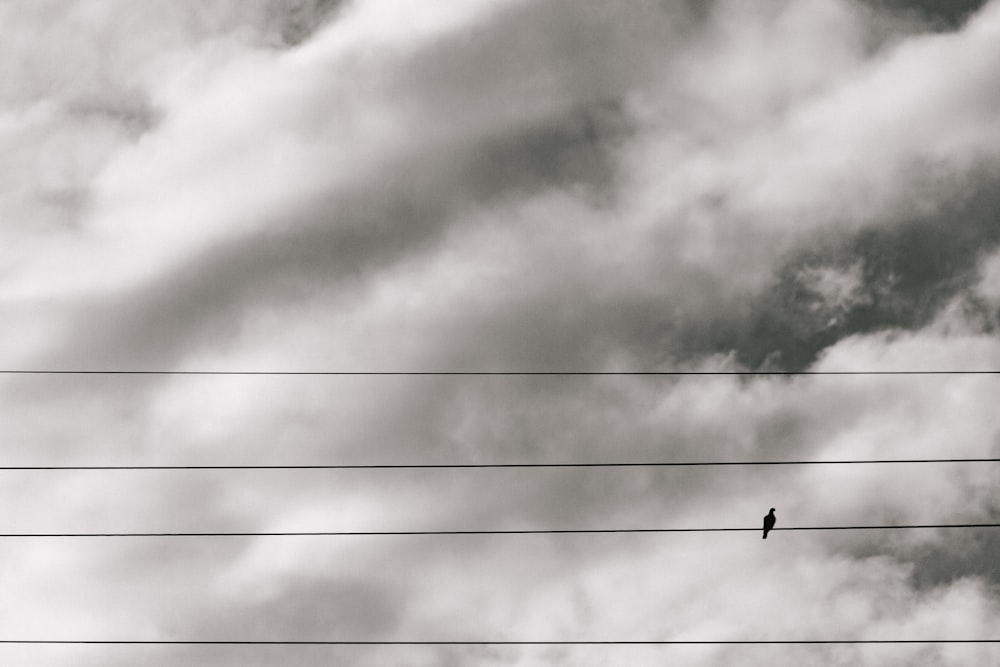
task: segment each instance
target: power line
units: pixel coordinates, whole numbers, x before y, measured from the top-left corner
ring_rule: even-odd
[[[166,375],[189,376],[865,376],[888,375],[1000,375],[1000,370],[863,370],[841,371],[796,370],[712,371],[481,371],[315,371],[269,370],[250,371],[234,370],[100,370],[34,369],[0,369],[0,374],[11,375],[148,375],[157,376]]]
[[[0,466],[0,471],[71,471],[214,470],[367,470],[390,469],[510,469],[533,468],[615,468],[638,467],[700,467],[723,466],[777,466],[887,464],[974,463],[1000,463],[1000,458],[927,458],[923,459],[853,459],[831,460],[777,460],[717,461],[604,462],[504,463],[438,463],[416,464],[276,464],[158,465],[72,465]]]
[[[1000,458],[952,458],[948,459],[890,459],[868,460],[798,460],[776,461],[690,461],[668,462],[565,462],[543,463],[481,463],[379,464],[223,464],[201,465],[64,465],[0,466],[0,471],[173,471],[196,470],[375,470],[446,469],[496,469],[553,468],[705,467],[720,466],[783,466],[816,465],[885,464],[974,463],[1000,463]]]
[[[350,536],[438,536],[590,534],[696,533],[717,532],[759,532],[762,528],[728,527],[702,528],[692,527],[688,528],[620,528],[598,529],[538,529],[486,530],[417,530],[395,531],[289,531],[267,532],[248,531],[228,532],[141,532],[71,533],[0,533],[0,538],[107,538],[192,537],[327,537]],[[962,524],[867,525],[778,527],[773,531],[888,530],[917,529],[1000,528],[1000,523],[968,523]]]
[[[880,639],[858,640],[499,640],[495,641],[459,640],[398,640],[372,641],[336,640],[82,640],[0,639],[0,644],[143,645],[239,645],[262,646],[557,646],[629,645],[634,646],[674,645],[813,645],[876,644],[989,644],[1000,643],[1000,639]]]

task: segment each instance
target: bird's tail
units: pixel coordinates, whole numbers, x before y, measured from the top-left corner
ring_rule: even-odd
[[[762,539],[767,539],[767,531],[764,531],[762,537]]]

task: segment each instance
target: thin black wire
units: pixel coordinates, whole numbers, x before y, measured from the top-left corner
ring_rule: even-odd
[[[944,459],[885,459],[750,461],[609,462],[499,463],[441,463],[419,464],[276,464],[162,465],[68,465],[0,466],[0,471],[88,471],[117,470],[124,471],[153,470],[319,470],[398,469],[498,469],[545,468],[604,468],[627,467],[689,467],[736,466],[828,465],[887,464],[966,463],[1000,463],[1000,458],[948,458]]]
[[[112,645],[220,645],[283,646],[551,646],[556,645],[571,646],[618,645],[650,646],[657,645],[802,645],[861,644],[975,644],[1000,643],[1000,639],[883,639],[861,640],[548,640],[451,641],[447,640],[435,641],[403,640],[397,641],[303,640],[81,640],[0,639],[0,644],[35,644]]]
[[[123,537],[141,538],[156,537],[300,537],[371,536],[451,536],[474,535],[517,535],[663,533],[742,532],[760,532],[762,528],[723,527],[719,528],[663,528],[553,529],[477,530],[423,530],[393,531],[297,531],[263,532],[250,531],[242,532],[132,532],[110,533],[0,533],[0,538],[100,538]],[[1000,528],[1000,523],[968,523],[960,524],[867,525],[832,526],[776,527],[773,531],[884,530],[953,528]]]
[[[260,371],[214,370],[53,370],[31,369],[0,369],[0,374],[16,375],[135,375],[242,376],[746,376],[875,375],[991,375],[1000,374],[1000,370],[891,370],[847,371],[773,370],[737,371],[436,371],[294,371],[272,370]]]

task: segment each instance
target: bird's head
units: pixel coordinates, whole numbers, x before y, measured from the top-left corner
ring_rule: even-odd
[[[773,508],[770,508],[769,513],[772,514],[775,512],[775,508],[771,507]]]

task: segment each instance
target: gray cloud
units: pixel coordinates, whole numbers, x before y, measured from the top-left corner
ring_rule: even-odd
[[[942,29],[954,29],[961,26],[971,15],[987,4],[987,0],[960,0],[956,1],[942,0],[861,0],[866,4],[881,11],[889,12],[898,15],[914,17],[928,23],[934,27]]]
[[[41,365],[103,367],[116,363],[133,369],[172,366],[179,353],[193,346],[233,335],[240,313],[270,306],[273,302],[301,298],[338,284],[356,288],[369,274],[431,247],[470,204],[481,204],[550,187],[608,187],[611,177],[608,157],[604,153],[598,123],[589,112],[573,113],[570,117],[476,149],[467,156],[451,156],[455,164],[426,167],[414,160],[392,167],[379,187],[367,186],[359,191],[341,193],[306,204],[299,212],[288,211],[274,223],[278,230],[239,238],[203,253],[151,284],[141,286],[124,304],[122,295],[87,305],[72,333],[73,351],[69,359],[41,360]]]
[[[974,174],[969,193],[929,214],[866,228],[844,238],[832,239],[807,247],[780,268],[772,289],[747,306],[741,317],[714,322],[685,333],[690,345],[701,352],[736,350],[737,358],[749,368],[764,366],[793,370],[807,368],[824,348],[849,335],[896,328],[909,329],[924,327],[954,298],[969,295],[978,280],[977,264],[994,250],[999,240],[994,212],[993,179],[985,174]],[[839,301],[816,286],[817,270],[856,284],[849,284]]]
[[[0,44],[0,114],[2,243],[0,358],[8,368],[377,370],[983,370],[1000,364],[995,183],[1000,152],[995,80],[1000,5],[807,0],[752,7],[742,2],[589,4],[560,0],[149,3],[93,2],[0,6],[0,22],[29,37]],[[1000,615],[992,536],[972,531],[787,532],[762,541],[755,533],[419,538],[249,538],[3,543],[4,625],[11,637],[458,639],[626,639],[991,637]],[[147,464],[515,462],[896,458],[996,455],[999,434],[995,376],[752,376],[392,375],[322,376],[4,376],[3,460],[13,463]],[[996,476],[989,465],[728,468],[11,473],[0,498],[9,511],[5,530],[231,530],[235,531],[751,526],[773,505],[781,526],[994,521]],[[610,663],[912,665],[992,664],[994,646],[513,648],[149,647],[0,648],[9,662],[110,665],[602,665]]]
[[[278,33],[285,44],[293,46],[298,45],[306,41],[319,29],[333,20],[333,15],[343,5],[345,0],[299,0],[291,3],[270,2],[266,6],[267,17],[273,21]]]

